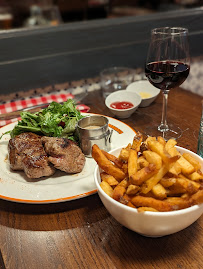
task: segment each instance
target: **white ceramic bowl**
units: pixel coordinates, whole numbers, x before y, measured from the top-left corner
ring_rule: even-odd
[[[109,196],[101,189],[100,184],[101,181],[100,176],[100,169],[97,164],[94,174],[95,181],[98,191],[99,196],[104,205],[111,215],[121,224],[129,229],[145,236],[152,237],[159,237],[172,234],[180,231],[186,228],[193,223],[202,215],[203,211],[203,204],[199,205],[195,205],[191,207],[184,209],[175,211],[167,212],[153,212],[147,211],[142,213],[138,213],[137,209],[127,206],[118,202]],[[196,154],[190,151],[180,147],[176,148],[182,153],[187,152],[200,161],[203,170],[203,159]],[[117,148],[109,152],[117,157],[120,152],[121,148]]]
[[[136,110],[140,104],[141,102],[141,96],[136,93],[128,91],[130,92],[128,92],[125,90],[120,90],[110,94],[105,100],[105,103],[106,105],[112,113],[114,115],[118,117],[119,118],[127,118],[131,116]],[[122,101],[127,101],[132,103],[133,105],[133,107],[132,108],[124,109],[116,109],[111,107],[110,105],[115,102],[120,102]]]
[[[156,99],[160,92],[160,89],[159,89],[155,87],[147,80],[140,80],[142,81],[137,81],[130,84],[128,86],[125,91],[134,92],[140,95],[142,99],[140,106],[141,107],[146,107],[148,106]],[[142,93],[145,93],[150,95],[150,97],[144,98],[142,97]]]

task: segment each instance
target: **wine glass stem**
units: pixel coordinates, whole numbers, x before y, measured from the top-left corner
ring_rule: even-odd
[[[168,131],[169,129],[167,122],[167,111],[168,97],[168,93],[169,91],[167,90],[165,91],[163,91],[163,99],[162,114],[162,118],[161,123],[158,127],[158,130],[162,132]]]

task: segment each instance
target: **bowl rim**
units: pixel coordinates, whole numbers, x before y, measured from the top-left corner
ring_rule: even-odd
[[[128,111],[132,110],[138,107],[139,107],[139,106],[141,103],[142,99],[140,95],[135,92],[128,91],[128,93],[132,94],[133,95],[137,98],[138,98],[138,101],[136,105],[133,103],[132,102],[133,101],[128,101],[131,102],[133,104],[133,107],[125,109],[118,109],[110,107],[111,106],[107,104],[108,101],[111,96],[112,98],[112,95],[116,95],[122,92],[125,93],[126,93],[126,90],[119,90],[117,91],[116,91],[107,96],[105,100],[105,105],[110,109],[113,111],[117,111],[121,112]]]
[[[161,91],[160,89],[155,87],[147,80],[141,80],[139,81],[135,81],[128,85],[126,89],[126,91],[130,92],[134,92],[138,94],[139,96],[139,91],[137,89],[129,90],[131,85],[134,84],[136,85],[146,83],[150,85],[150,86],[154,88],[154,91],[156,91],[156,93],[153,92],[153,95],[152,96],[147,98],[143,98],[140,96],[142,101],[147,100],[153,99],[154,98],[158,96]],[[151,89],[148,90],[151,91]]]
[[[100,168],[97,164],[94,171],[94,179],[97,189],[97,193],[99,189],[108,201],[113,203],[115,206],[119,206],[124,209],[128,210],[133,213],[142,213],[146,215],[147,216],[163,216],[163,217],[168,216],[185,215],[183,214],[189,213],[195,211],[200,208],[203,207],[203,203],[194,205],[184,209],[170,211],[164,212],[156,212],[150,211],[138,212],[138,210],[129,206],[123,204],[115,200],[106,194],[100,186],[99,181],[98,183],[97,173]],[[200,156],[193,152],[185,148],[178,146],[174,146],[178,149],[182,149],[194,154],[198,157],[202,159]],[[114,151],[116,151],[126,146],[121,146],[123,147],[118,147],[108,152],[111,153]]]

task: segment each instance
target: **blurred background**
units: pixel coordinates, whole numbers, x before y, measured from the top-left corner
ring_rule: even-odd
[[[0,0],[0,30],[6,30],[18,28],[23,28],[56,25],[64,23],[89,20],[104,18],[102,19],[116,18],[126,16],[140,16],[157,12],[165,12],[173,10],[181,10],[189,8],[194,8],[203,6],[203,0],[44,0],[40,1],[34,0],[25,0],[21,1],[11,0]]]

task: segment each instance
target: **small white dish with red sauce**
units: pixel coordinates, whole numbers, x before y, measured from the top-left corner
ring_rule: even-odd
[[[160,89],[159,89],[155,87],[147,80],[143,80],[139,81],[136,81],[128,85],[128,86],[125,91],[132,92],[136,93],[140,95],[142,99],[140,106],[141,107],[146,107],[148,106],[156,99],[160,92]]]
[[[115,116],[122,119],[130,117],[136,110],[139,106],[141,102],[142,99],[141,98],[137,93],[132,92],[128,92],[125,90],[120,90],[112,93],[106,98],[105,103],[106,105],[114,116]]]

